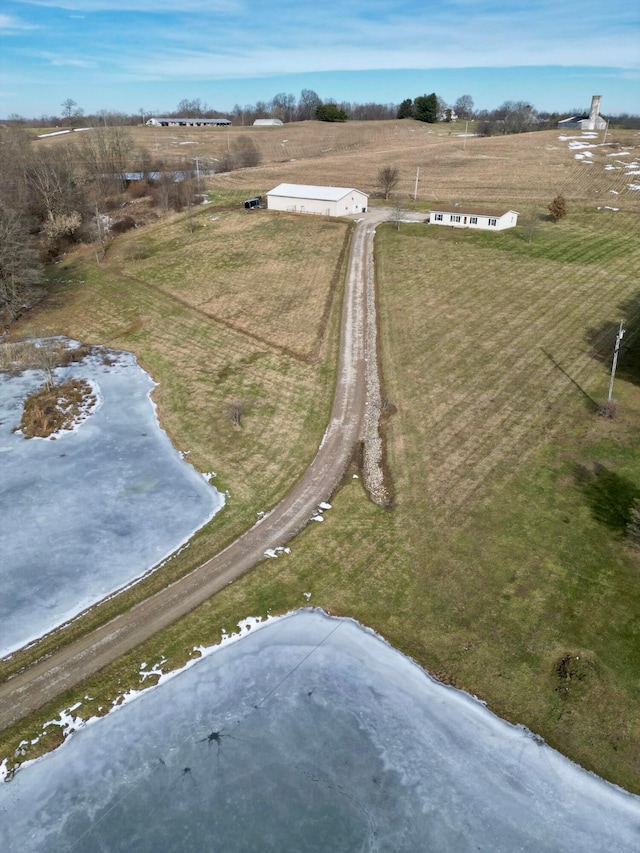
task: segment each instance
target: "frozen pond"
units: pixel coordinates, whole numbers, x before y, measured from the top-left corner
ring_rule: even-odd
[[[44,383],[42,371],[26,371],[16,377],[0,374],[0,655],[4,655],[57,626],[96,601],[137,578],[168,556],[216,513],[224,503],[224,497],[177,452],[159,426],[150,394],[154,384],[131,354],[101,349],[77,364],[55,370],[56,379],[81,378],[91,381],[99,403],[90,416],[73,431],[63,432],[55,439],[27,439],[11,430],[20,423],[24,399]]]
[[[58,751],[19,771],[11,783],[0,786],[0,849],[8,852],[99,851],[272,851],[297,853],[315,851],[454,851],[588,853],[640,851],[640,800],[584,771],[521,729],[501,721],[471,696],[433,681],[422,669],[354,622],[330,618],[318,611],[302,611],[253,629],[243,640],[228,644],[71,737]]]

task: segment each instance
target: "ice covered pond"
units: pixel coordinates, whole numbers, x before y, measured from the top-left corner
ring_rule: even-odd
[[[59,750],[20,770],[11,782],[0,786],[0,849],[7,851],[134,851],[277,851],[281,853],[357,851],[448,851],[606,853],[640,851],[640,799],[587,773],[521,729],[501,721],[471,696],[434,681],[419,667],[355,622],[307,610],[268,622],[237,642],[229,643],[72,736]]]
[[[224,504],[224,497],[175,450],[159,425],[150,395],[154,383],[129,353],[100,349],[79,362],[55,370],[56,380],[83,378],[92,384],[98,403],[92,414],[73,431],[61,432],[55,439],[26,439],[12,429],[19,424],[25,398],[43,384],[43,371],[29,370],[15,376],[0,373],[0,656],[38,637],[100,599],[144,574],[182,544]]]

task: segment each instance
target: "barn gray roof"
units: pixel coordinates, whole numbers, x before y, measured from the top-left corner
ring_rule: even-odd
[[[304,199],[311,199],[329,201],[339,201],[351,192],[363,192],[353,188],[336,187],[305,185],[282,183],[267,193],[268,196],[273,196]],[[368,194],[362,193],[363,196]]]

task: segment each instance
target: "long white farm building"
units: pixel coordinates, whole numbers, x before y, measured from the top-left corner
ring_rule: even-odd
[[[368,204],[368,195],[354,188],[305,185],[282,183],[267,193],[267,209],[289,212],[331,216],[341,216],[366,212]]]
[[[207,127],[224,126],[226,127],[231,126],[231,120],[224,118],[183,118],[161,117],[152,117],[145,124],[149,126],[179,126],[183,127],[190,126],[202,126]]]

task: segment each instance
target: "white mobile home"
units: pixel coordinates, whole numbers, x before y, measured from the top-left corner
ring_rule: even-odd
[[[352,188],[288,184],[284,182],[267,193],[267,205],[270,210],[331,216],[341,216],[366,212],[368,203],[368,195],[356,189]]]
[[[429,224],[443,225],[460,228],[468,228],[486,230],[503,230],[514,227],[517,223],[518,212],[511,210],[503,210],[483,211],[473,207],[456,207],[446,208],[430,209]]]

